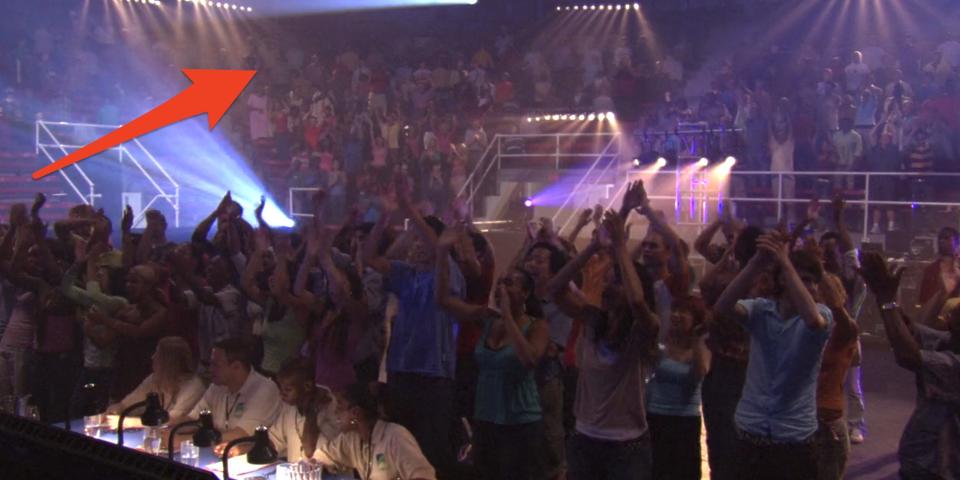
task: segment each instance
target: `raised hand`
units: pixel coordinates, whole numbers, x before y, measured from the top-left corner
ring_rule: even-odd
[[[784,265],[789,262],[789,247],[784,235],[781,231],[774,230],[759,237],[757,241],[757,254],[761,260],[767,263],[777,263]]]
[[[630,183],[623,197],[622,211],[629,211],[637,208],[646,209],[649,207],[649,200],[642,180],[641,180]]]
[[[444,230],[438,240],[437,247],[444,249],[450,249],[454,247],[460,239],[462,234],[464,233],[463,225],[458,223],[450,226]]]
[[[594,206],[592,213],[592,219],[595,225],[599,226],[601,222],[604,211],[604,207],[599,203]]]
[[[551,218],[545,217],[541,217],[540,222],[541,226],[540,231],[540,235],[542,239],[547,240],[554,238],[556,235],[556,231],[553,223]]]
[[[37,193],[34,200],[33,204],[31,208],[31,217],[38,218],[39,212],[46,203],[46,199],[45,195],[41,193]]]
[[[874,294],[879,304],[889,303],[895,301],[904,269],[903,268],[893,269],[889,268],[881,255],[875,252],[866,252],[862,254],[861,262],[861,266],[858,271],[867,286]]]
[[[601,230],[607,234],[611,243],[614,247],[622,247],[626,240],[624,221],[622,217],[612,211],[609,211],[604,214],[602,226],[604,227]],[[601,235],[598,231],[598,239]]]
[[[579,229],[589,224],[594,214],[593,209],[584,209],[579,216],[576,224]]]
[[[127,205],[124,210],[121,220],[121,229],[122,233],[126,234],[131,231],[134,219],[134,215],[131,206]]]
[[[539,223],[535,221],[529,221],[526,226],[527,238],[530,242],[536,241],[537,239],[538,233],[537,233],[540,227]]]
[[[215,212],[219,215],[223,215],[228,213],[228,209],[232,206],[233,201],[231,192],[227,191],[218,206]]]
[[[260,203],[258,205],[255,210],[255,214],[256,218],[260,221],[262,221],[263,217],[262,216],[265,206],[265,196],[261,195],[260,199]]]

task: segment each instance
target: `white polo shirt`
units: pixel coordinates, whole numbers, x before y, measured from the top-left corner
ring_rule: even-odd
[[[286,451],[287,462],[298,462],[303,458],[302,443],[305,424],[305,418],[294,405],[285,404],[281,407],[279,415],[269,430],[270,438],[280,455],[284,456],[284,448]],[[335,438],[339,431],[336,423],[335,410],[335,403],[331,401],[319,411],[316,419],[320,434],[316,444],[321,445]]]
[[[334,465],[344,468],[353,468],[359,473],[362,480],[419,479],[436,480],[435,470],[424,456],[418,444],[410,432],[399,424],[377,421],[373,429],[370,443],[363,442],[357,432],[353,431],[340,434],[334,440],[319,444],[314,458],[325,465]]]
[[[237,393],[230,393],[226,386],[210,385],[199,402],[190,413],[190,418],[198,418],[201,410],[210,410],[213,415],[215,428],[224,432],[236,427],[241,428],[247,435],[252,435],[258,426],[269,426],[273,424],[279,413],[281,402],[278,389],[273,381],[256,372],[251,370],[245,382]]]

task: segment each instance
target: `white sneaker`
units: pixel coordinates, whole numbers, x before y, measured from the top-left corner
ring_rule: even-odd
[[[863,433],[859,429],[855,429],[850,432],[850,444],[857,445],[862,444],[865,440]]]

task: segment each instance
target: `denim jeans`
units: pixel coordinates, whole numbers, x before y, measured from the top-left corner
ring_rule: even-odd
[[[848,431],[845,418],[842,417],[832,422],[819,421],[819,426],[815,437],[818,480],[842,480],[843,478],[850,447]]]
[[[707,435],[707,447],[712,480],[736,480],[734,455],[736,454],[737,442],[734,420],[735,411],[741,395],[746,373],[746,363],[723,355],[714,355],[711,368],[702,385],[702,408]]]
[[[567,479],[572,480],[647,480],[652,478],[651,471],[652,465],[651,446],[649,434],[633,440],[620,442],[595,439],[576,432],[568,440],[568,466]]]

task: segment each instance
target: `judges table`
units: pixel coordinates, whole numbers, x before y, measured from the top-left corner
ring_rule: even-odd
[[[264,480],[276,480],[275,472],[279,462],[268,465],[251,465],[246,460],[246,454],[231,458],[228,462],[231,479]],[[141,426],[137,418],[128,418],[124,423],[124,447],[144,452],[144,439],[146,430]],[[187,464],[213,472],[218,478],[223,479],[222,464],[221,458],[214,454],[212,447],[199,448],[199,458]],[[117,440],[116,423],[116,416],[109,414],[107,423],[100,428],[87,430],[89,437],[116,445]],[[321,477],[325,480],[342,480],[353,479],[353,475],[340,475],[325,473]],[[75,430],[83,432],[84,419],[78,419],[71,422]],[[163,444],[159,455],[167,458],[167,445]],[[180,455],[177,451],[173,457],[174,461],[181,462]],[[58,424],[60,428],[64,424]]]

